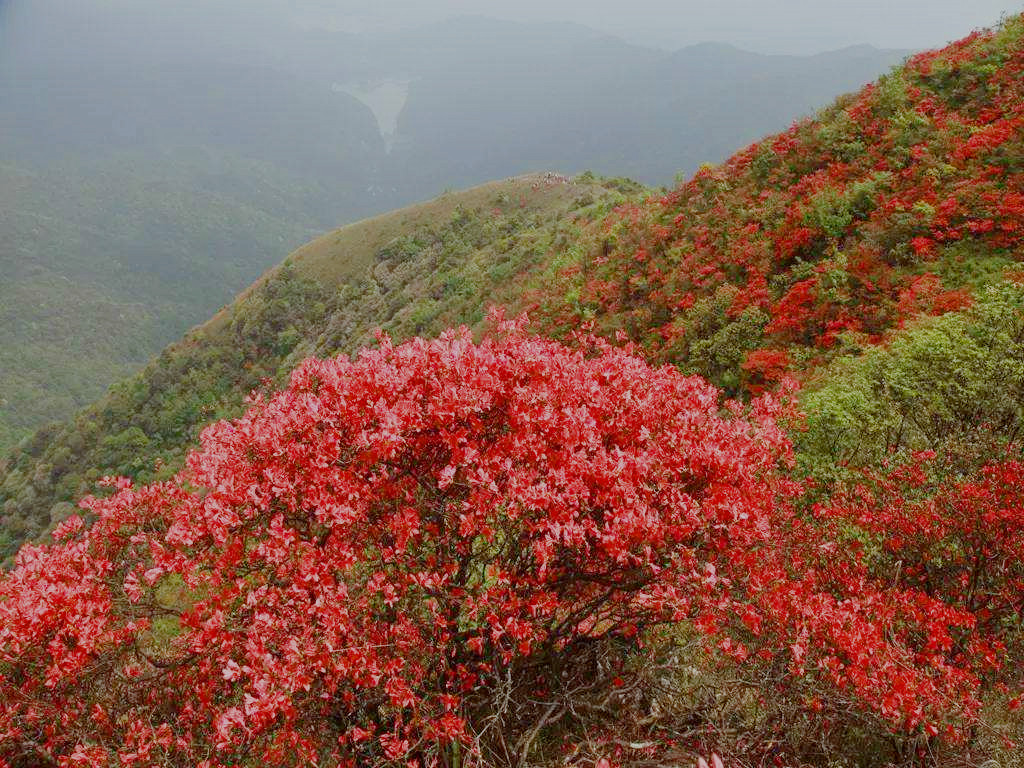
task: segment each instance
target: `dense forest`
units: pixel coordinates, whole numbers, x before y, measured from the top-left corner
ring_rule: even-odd
[[[635,766],[715,764],[828,768],[1016,766],[1024,759],[1024,456],[1024,15],[917,56],[875,82],[665,191],[618,179],[538,173],[488,184],[336,230],[299,249],[212,318],[73,418],[37,431],[0,462],[0,508],[10,570],[0,578],[0,763],[12,766]]]

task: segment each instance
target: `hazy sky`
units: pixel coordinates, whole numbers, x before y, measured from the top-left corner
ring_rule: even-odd
[[[963,36],[973,28],[995,24],[1002,14],[1024,11],[1024,3],[1001,0],[754,0],[454,0],[347,0],[336,2],[310,0],[296,5],[305,7],[307,16],[330,17],[353,24],[378,24],[382,19],[413,21],[435,19],[446,15],[474,13],[512,19],[573,21],[618,34],[633,41],[675,47],[711,40],[729,42],[751,49],[766,51],[811,52],[863,42],[883,47],[906,48],[932,47]]]
[[[248,30],[285,19],[307,26],[325,26],[357,32],[420,25],[455,15],[476,14],[523,21],[571,21],[615,34],[633,42],[676,48],[697,42],[720,41],[763,52],[810,53],[860,43],[892,48],[926,48],[961,37],[973,28],[995,24],[1003,14],[1024,11],[1024,3],[1001,0],[479,0],[0,0],[0,33],[17,34],[18,19],[32,15],[33,6],[79,13],[86,7],[150,6],[154,15],[187,16],[204,20],[205,32],[242,40]]]

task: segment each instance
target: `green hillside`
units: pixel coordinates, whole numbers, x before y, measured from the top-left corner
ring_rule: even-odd
[[[243,399],[252,388],[281,383],[296,362],[310,355],[348,354],[371,342],[379,327],[399,338],[435,333],[452,324],[480,324],[487,305],[514,301],[522,275],[544,263],[552,250],[562,249],[578,237],[585,221],[598,219],[616,205],[638,198],[645,190],[634,183],[537,175],[488,184],[338,229],[295,251],[282,266],[271,270],[228,307],[161,354],[140,373],[113,387],[108,395],[69,421],[41,429],[0,464],[0,493],[6,556],[16,542],[36,535],[72,510],[72,501],[95,490],[96,479],[114,473],[146,480],[173,472],[205,423],[240,413]]]
[[[313,218],[272,200],[274,190],[287,201],[300,199],[283,174],[221,153],[213,163],[207,156],[180,153],[144,158],[127,153],[90,160],[70,157],[30,168],[14,165],[0,152],[4,182],[0,187],[0,228],[5,233],[0,248],[0,318],[6,339],[0,346],[0,450],[45,422],[66,417],[99,397],[110,383],[130,374],[188,327],[188,318],[203,317],[224,303],[236,289],[321,228]],[[263,187],[263,199],[242,191],[241,178]],[[216,174],[234,181],[234,190],[215,186]]]

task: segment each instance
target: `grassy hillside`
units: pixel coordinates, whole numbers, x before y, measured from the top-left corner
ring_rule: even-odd
[[[106,474],[120,474],[147,480],[175,470],[202,426],[214,419],[237,415],[249,390],[280,383],[296,362],[310,355],[348,354],[373,341],[373,333],[381,327],[398,338],[435,333],[452,324],[480,324],[486,305],[514,301],[523,275],[543,264],[551,251],[565,248],[577,237],[584,221],[599,218],[613,207],[639,198],[644,189],[633,183],[536,175],[487,184],[336,230],[295,251],[284,264],[268,272],[231,305],[165,351],[141,372],[113,387],[108,395],[67,422],[47,427],[33,435],[0,464],[0,505],[8,555],[14,542],[36,535],[69,512],[75,499],[94,490],[96,480]]]

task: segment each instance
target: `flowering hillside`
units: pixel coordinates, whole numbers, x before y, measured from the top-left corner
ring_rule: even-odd
[[[627,205],[592,231],[589,246],[554,265],[560,276],[555,293],[540,290],[536,298],[552,328],[564,328],[592,318],[605,331],[624,330],[657,358],[700,372],[731,390],[760,389],[790,371],[805,371],[809,363],[879,341],[888,331],[921,314],[938,314],[968,306],[976,286],[998,278],[1001,267],[1024,259],[1024,18],[1014,17],[995,31],[978,32],[947,48],[914,56],[906,65],[811,119],[743,150],[719,167],[707,167],[673,192],[640,205]]]
[[[341,766],[428,767],[725,765],[824,768],[991,768],[1024,764],[1024,69],[1024,16],[907,62],[906,66],[785,133],[754,145],[664,195],[643,200],[629,183],[545,176],[514,180],[338,232],[304,249],[195,334],[71,424],[40,433],[0,465],[4,525],[19,540],[51,527],[46,543],[26,544],[0,582],[0,768]],[[483,315],[493,301],[527,316]],[[101,474],[103,489],[70,506]]]

